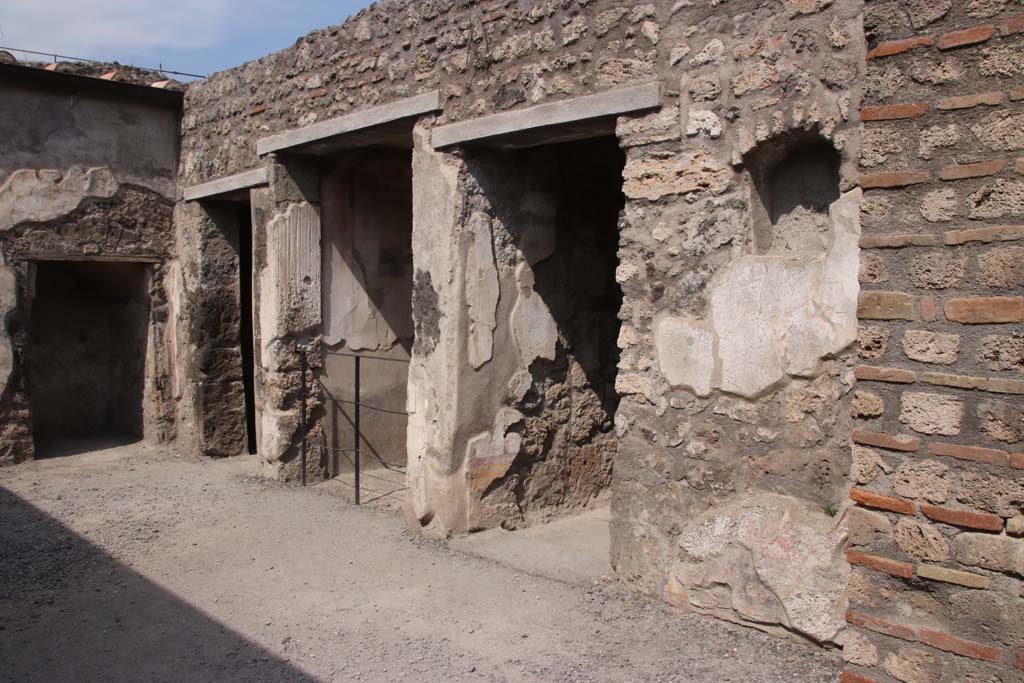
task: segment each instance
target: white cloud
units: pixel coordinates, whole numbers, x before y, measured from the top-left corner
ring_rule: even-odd
[[[234,13],[243,9],[242,0],[1,0],[0,5],[0,45],[71,55],[107,59],[126,54],[171,48],[188,50],[210,47],[221,41],[229,30]]]

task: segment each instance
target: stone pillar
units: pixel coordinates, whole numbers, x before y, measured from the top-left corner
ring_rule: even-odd
[[[319,365],[319,338],[321,323],[321,262],[318,176],[314,169],[295,163],[274,159],[270,166],[270,190],[252,192],[256,314],[255,319],[257,342],[256,394],[259,465],[261,474],[270,478],[288,480],[299,477],[300,431],[300,348],[307,347],[311,365]],[[310,400],[310,420],[307,426],[307,460],[309,472],[320,472],[322,458],[321,407]]]
[[[457,228],[464,205],[458,184],[463,162],[452,155],[434,151],[431,146],[428,123],[423,122],[414,129],[413,176],[413,224],[412,245],[414,270],[413,313],[415,337],[409,375],[407,406],[409,417],[407,442],[408,464],[408,513],[421,525],[443,534],[466,531],[468,492],[463,454],[456,443],[460,369],[468,362],[465,356],[466,345],[459,338],[465,307],[463,268]]]
[[[185,322],[173,330],[176,345],[185,351],[179,361],[184,365],[174,373],[178,387],[173,394],[193,409],[182,411],[181,436],[193,431],[192,448],[196,454],[215,457],[239,455],[245,450],[244,394],[238,333],[239,312],[238,263],[237,255],[238,235],[237,215],[232,209],[214,204],[182,203],[177,208],[175,220],[178,232],[178,262],[170,269],[172,280],[170,306]]]

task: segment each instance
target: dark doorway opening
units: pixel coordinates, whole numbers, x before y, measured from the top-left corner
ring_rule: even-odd
[[[486,456],[469,463],[471,471],[480,470],[480,517],[472,523],[482,526],[529,526],[581,510],[606,505],[618,443],[613,424],[620,398],[615,388],[619,359],[618,342],[622,293],[614,275],[618,266],[619,219],[626,201],[621,187],[625,157],[613,135],[521,148],[495,149],[483,146],[466,153],[466,165],[479,190],[470,200],[476,215],[487,214],[492,232],[493,250],[501,291],[496,308],[497,325],[490,368],[469,379],[469,390],[482,398],[464,409],[460,419],[478,430],[512,408],[518,421],[509,428],[518,450],[507,470],[499,478],[489,479],[492,466]]]
[[[359,427],[360,467],[368,470],[361,482],[363,501],[382,499],[382,504],[398,503],[405,486],[407,419],[405,415],[409,365],[414,338],[412,311],[413,272],[412,253],[412,160],[410,150],[390,147],[370,147],[339,153],[325,162],[321,174],[322,248],[323,373],[319,381],[327,401],[328,472],[346,487],[354,471],[355,425],[352,401],[356,400],[355,356],[360,356],[359,400],[361,404]]]
[[[40,456],[77,452],[84,448],[69,448],[70,441],[104,441],[96,447],[136,441],[143,437],[143,403],[150,303],[149,288],[150,268],[144,263],[82,261],[34,263],[34,296],[31,304],[30,386],[32,418],[37,451]]]
[[[250,204],[246,203],[238,209],[238,254],[239,276],[239,338],[245,408],[246,440],[246,452],[254,455],[257,451],[255,389],[253,300],[252,225],[252,212]]]

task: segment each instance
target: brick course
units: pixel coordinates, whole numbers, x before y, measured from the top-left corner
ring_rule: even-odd
[[[1018,605],[1024,593],[1018,584],[1024,553],[1017,531],[1024,528],[1023,424],[1024,364],[1017,341],[1024,318],[1024,285],[1015,246],[1024,241],[1024,153],[1020,103],[1024,101],[1024,47],[1016,37],[1024,31],[1024,15],[1010,3],[993,3],[982,20],[970,9],[982,3],[897,3],[910,22],[880,36],[868,53],[869,84],[862,107],[861,185],[865,192],[864,233],[860,242],[885,280],[864,281],[858,311],[870,349],[853,373],[857,382],[879,394],[878,411],[854,413],[853,441],[857,450],[858,484],[850,497],[869,517],[852,517],[850,559],[854,576],[847,619],[851,627],[892,637],[871,637],[872,655],[843,674],[851,682],[907,680],[908,673],[897,665],[908,651],[900,640],[920,643],[933,670],[915,669],[912,676],[925,680],[966,677],[965,661],[976,660],[993,669],[1024,669],[1024,654],[1003,647],[1020,641],[1006,631],[997,609],[974,616],[965,615],[964,605]],[[888,27],[894,3],[866,0],[865,25]],[[929,582],[927,613],[911,595]],[[925,434],[924,440],[895,434],[903,427]],[[918,561],[907,579],[908,554]]]

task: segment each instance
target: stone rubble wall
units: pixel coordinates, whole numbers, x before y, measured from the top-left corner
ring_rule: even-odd
[[[150,277],[150,324],[143,406],[145,438],[167,441],[177,434],[175,381],[176,362],[175,317],[172,313],[176,266],[173,262],[172,216],[179,143],[179,112],[167,103],[160,105],[95,92],[80,84],[80,91],[27,85],[21,80],[0,85],[0,464],[34,458],[27,361],[32,288],[30,272],[32,259],[155,258]]]
[[[1004,0],[945,2],[868,2],[864,21],[870,42],[862,117],[861,184],[864,189],[859,344],[853,449],[849,560],[852,566],[844,683],[990,681],[1024,681],[1024,426],[1024,63],[1024,5]]]
[[[624,3],[566,0],[533,5],[511,2],[385,2],[363,11],[344,24],[312,33],[291,48],[189,86],[180,176],[186,186],[258,166],[254,145],[260,137],[429,90],[441,90],[444,111],[417,129],[533,104],[656,79],[665,89],[664,107],[648,116],[621,118],[617,133],[626,158],[617,279],[624,293],[619,370],[613,510],[614,559],[623,582],[684,606],[826,642],[841,642],[846,573],[843,501],[848,498],[850,361],[855,335],[857,221],[857,113],[864,60],[859,2],[818,0]],[[509,410],[478,416],[473,409],[481,391],[460,383],[465,368],[480,367],[486,374],[507,363],[486,358],[503,313],[491,328],[485,269],[465,270],[490,255],[473,247],[479,232],[497,259],[503,235],[474,218],[473,170],[460,151],[431,152],[419,136],[414,157],[414,319],[417,335],[410,375],[409,481],[412,515],[445,534],[509,521],[518,512],[512,502],[479,505],[465,449],[471,437],[487,430],[486,451],[508,466],[517,451]],[[838,160],[837,196],[807,221],[813,234],[780,235],[761,253],[754,232],[760,217],[751,165],[792,141],[823,144]],[[270,430],[282,437],[274,459],[295,442],[285,399]],[[271,348],[264,328],[263,353],[277,349],[280,382],[265,380],[273,388],[283,383],[289,345]],[[703,547],[707,528],[733,529],[718,547]],[[316,332],[309,327],[281,329],[282,340]],[[752,337],[763,356],[743,357]],[[687,376],[696,357],[702,362],[699,378]],[[261,282],[260,308],[272,281]],[[480,286],[469,297],[466,277]],[[274,389],[273,400],[291,395]]]
[[[144,431],[146,438],[162,442],[176,436],[176,403],[170,378],[174,370],[174,345],[169,332],[170,316],[169,286],[173,203],[170,199],[145,188],[118,183],[109,169],[85,169],[73,166],[63,173],[57,170],[15,172],[0,189],[0,204],[10,201],[12,208],[6,212],[8,224],[0,230],[0,265],[0,287],[0,315],[5,323],[0,333],[0,430],[0,461],[19,462],[34,457],[27,364],[29,339],[30,259],[38,254],[51,258],[135,257],[164,259],[152,264],[149,293],[150,321],[144,402]],[[76,178],[85,178],[106,177],[110,182],[89,188],[90,194],[68,189]],[[19,182],[25,177],[55,179],[54,183]]]
[[[846,682],[1021,681],[1020,505],[1021,373],[1020,221],[1021,27],[1019,0],[859,0],[734,0],[620,3],[609,0],[391,2],[376,4],[343,24],[311,33],[291,47],[188,87],[180,180],[187,186],[259,166],[257,138],[430,90],[442,92],[443,112],[420,120],[414,135],[414,349],[408,390],[410,511],[419,522],[449,533],[501,521],[500,505],[481,510],[467,490],[466,429],[502,431],[499,447],[508,447],[506,413],[463,425],[466,396],[458,388],[466,368],[487,367],[496,332],[482,221],[477,220],[465,154],[429,148],[431,126],[654,79],[666,90],[660,111],[618,119],[617,136],[626,158],[617,279],[623,291],[612,508],[613,561],[621,582],[689,609],[846,649]],[[316,338],[319,323],[302,292],[285,289],[275,305],[282,315],[293,306],[300,318],[263,331],[257,372],[281,446],[267,472],[294,471],[294,343]],[[316,200],[274,196],[256,224],[257,271],[271,269],[261,226],[316,209]],[[828,170],[831,154],[836,165],[835,194],[820,200],[814,168]],[[267,295],[288,278],[274,276],[256,284]],[[801,189],[777,181],[789,176],[807,179]],[[467,277],[482,288],[467,296]]]
[[[858,105],[863,59],[859,2],[732,3],[716,9],[698,2],[679,10],[662,30],[674,94],[660,111],[642,118],[620,119],[618,135],[627,155],[624,177],[626,198],[617,276],[624,293],[617,388],[623,397],[616,418],[620,449],[615,463],[612,508],[613,563],[622,582],[678,605],[768,630],[841,645],[848,567],[844,556],[853,354],[855,344],[860,191],[857,186]],[[784,194],[769,202],[773,173],[787,174],[788,151],[811,154],[810,163],[824,165],[800,182],[828,179],[826,195],[816,204],[797,186],[798,207],[783,211]]]

